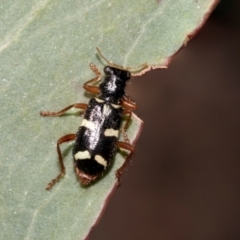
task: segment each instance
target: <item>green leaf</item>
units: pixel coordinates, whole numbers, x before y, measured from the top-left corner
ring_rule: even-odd
[[[82,84],[94,76],[89,67],[89,63],[94,62],[101,70],[105,62],[96,55],[96,47],[100,48],[104,55],[113,62],[125,66],[137,66],[147,61],[149,68],[166,67],[172,57],[187,41],[205,21],[217,1],[211,0],[199,0],[121,1],[105,0],[71,1],[67,0],[53,1],[42,0],[12,1],[2,0],[0,6],[0,98],[1,104],[0,127],[1,136],[0,141],[0,239],[84,239],[98,218],[103,209],[110,194],[113,190],[116,182],[115,171],[124,162],[124,157],[118,153],[112,167],[101,180],[86,188],[81,186],[74,172],[71,154],[72,143],[62,146],[67,172],[66,176],[49,192],[45,190],[46,184],[59,173],[59,168],[56,150],[56,140],[67,133],[75,133],[79,126],[81,119],[78,114],[69,114],[63,117],[45,118],[38,116],[41,110],[59,110],[75,102],[88,102],[89,96],[82,90]],[[131,140],[137,140],[142,122],[135,116],[128,131]]]

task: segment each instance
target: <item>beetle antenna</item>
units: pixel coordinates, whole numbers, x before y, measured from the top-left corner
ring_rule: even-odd
[[[123,66],[115,64],[110,61],[105,57],[103,55],[98,47],[95,48],[97,49],[99,56],[100,54],[100,57],[104,59],[108,64],[108,65],[122,70],[126,70],[127,69],[123,67]]]
[[[109,65],[110,66],[123,70],[126,70],[131,72],[132,76],[137,76],[139,72],[140,72],[144,69],[148,67],[148,64],[146,63],[144,63],[137,67],[128,67],[126,68],[120,65],[115,64],[110,61],[105,57],[103,55],[98,47],[95,48],[97,49],[99,56],[100,54],[100,57],[104,59]]]

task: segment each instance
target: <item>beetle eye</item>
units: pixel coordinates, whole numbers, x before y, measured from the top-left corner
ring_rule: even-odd
[[[112,67],[106,66],[104,68],[104,72],[106,75],[110,75],[114,73],[113,72],[111,68]]]
[[[121,78],[125,80],[126,81],[130,79],[131,77],[131,73],[128,71],[122,71]]]

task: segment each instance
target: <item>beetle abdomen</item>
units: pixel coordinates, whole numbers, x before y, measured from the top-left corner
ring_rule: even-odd
[[[88,107],[77,134],[76,141],[73,150],[73,155],[76,168],[82,173],[86,175],[97,176],[101,174],[111,163],[116,151],[116,143],[118,139],[119,135],[119,131],[121,123],[123,111],[122,107],[120,105],[112,104],[101,99],[97,98],[92,98],[89,103]]]

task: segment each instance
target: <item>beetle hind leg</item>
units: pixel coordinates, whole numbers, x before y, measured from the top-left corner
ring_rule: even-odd
[[[70,141],[75,140],[76,136],[76,134],[69,134],[64,136],[59,139],[58,138],[57,145],[57,151],[59,159],[60,167],[60,173],[50,182],[48,184],[46,188],[46,190],[50,190],[53,186],[54,185],[64,176],[66,172],[65,167],[63,161],[63,157],[60,149],[60,145],[63,143]]]
[[[130,152],[127,156],[122,166],[117,170],[115,174],[116,174],[117,182],[117,186],[120,186],[121,185],[121,181],[120,179],[123,172],[130,160],[134,150],[134,146],[129,143],[125,142],[118,141],[117,143],[117,147],[122,149],[127,150]]]

